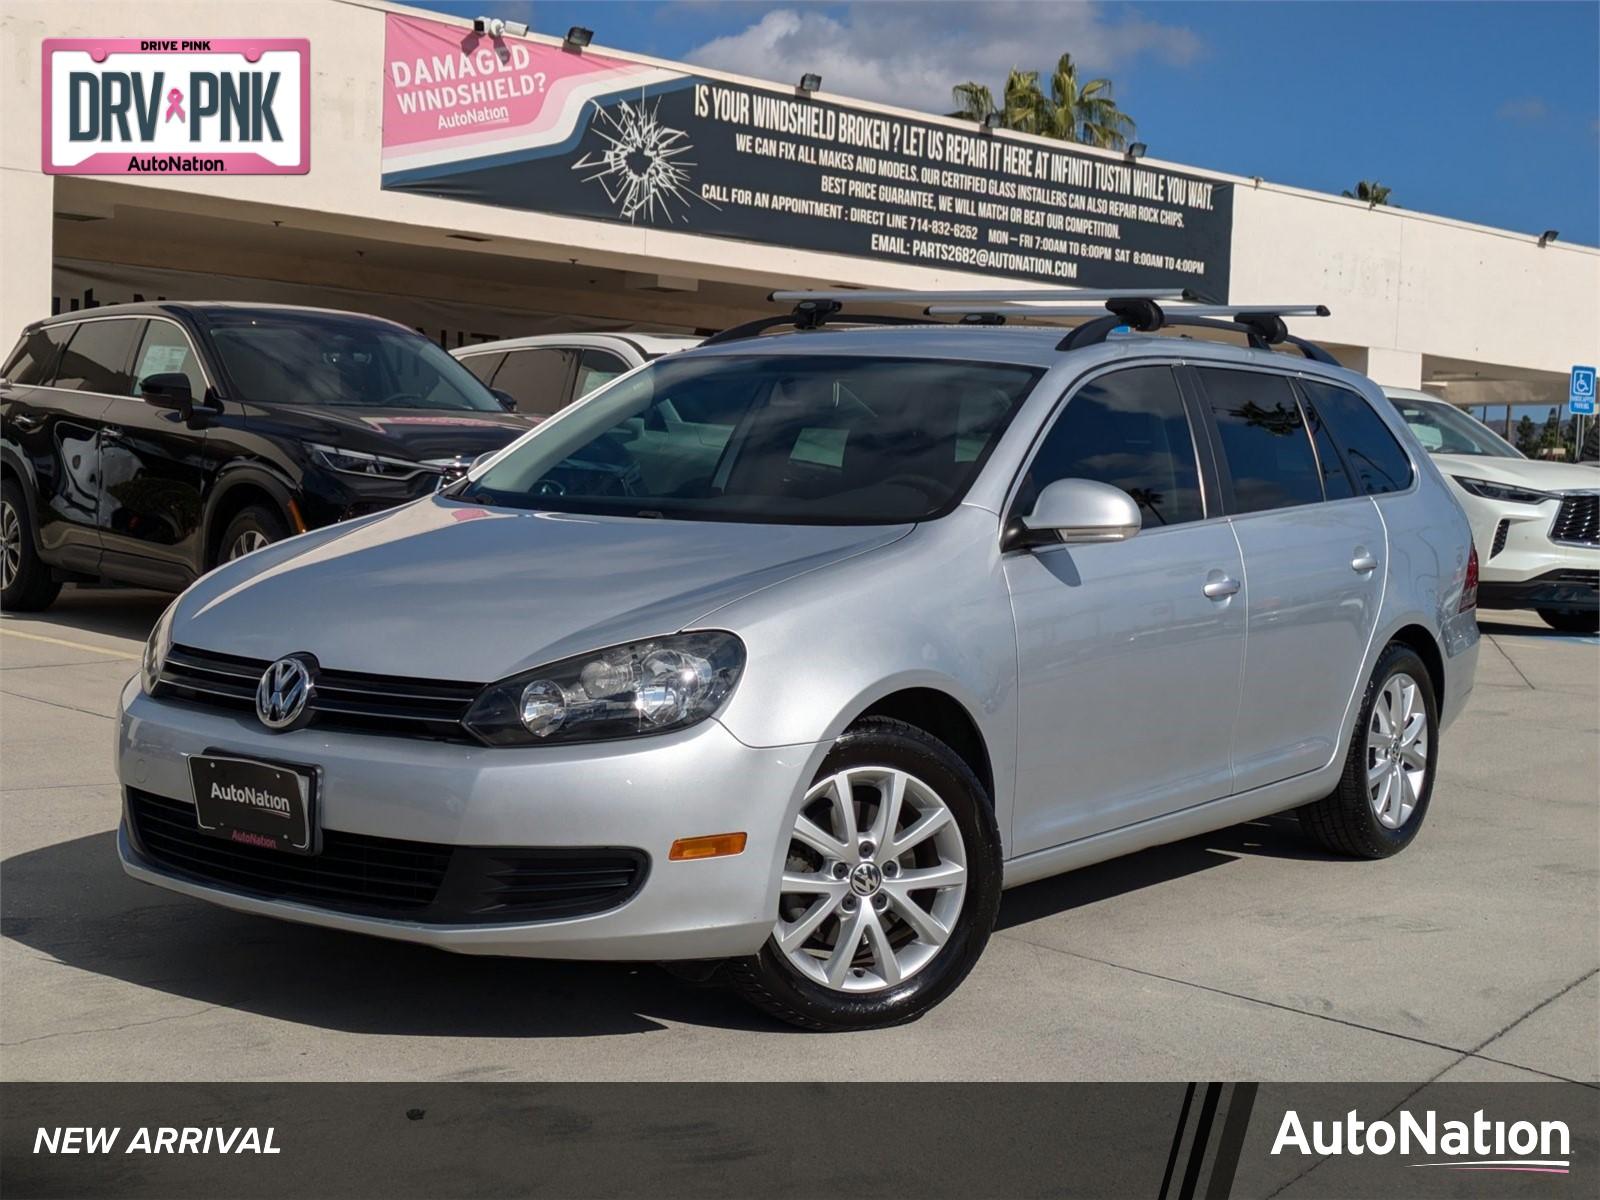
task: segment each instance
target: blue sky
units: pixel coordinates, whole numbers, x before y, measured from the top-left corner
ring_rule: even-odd
[[[1593,2],[1252,2],[1171,0],[1163,3],[976,2],[774,3],[692,0],[443,0],[427,6],[466,16],[485,14],[526,21],[538,32],[561,34],[574,23],[595,29],[597,44],[785,81],[820,70],[827,91],[942,111],[951,85],[972,77],[997,89],[1011,65],[1049,73],[1059,52],[1070,51],[1084,73],[1109,76],[1152,156],[1334,193],[1363,178],[1380,180],[1404,207],[1531,233],[1555,227],[1564,240],[1600,245],[1600,4]]]

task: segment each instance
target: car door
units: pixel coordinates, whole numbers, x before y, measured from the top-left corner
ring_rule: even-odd
[[[114,397],[105,413],[101,456],[103,480],[100,516],[104,554],[102,570],[113,577],[156,585],[186,583],[203,557],[200,548],[207,412],[205,404],[209,382],[189,334],[175,321],[160,317],[133,321],[135,346],[124,394]],[[187,420],[175,410],[153,406],[140,397],[140,386],[146,377],[169,372],[188,376],[197,414]]]
[[[1205,404],[1224,500],[1243,556],[1246,627],[1243,686],[1234,743],[1235,789],[1245,791],[1320,768],[1340,751],[1343,718],[1375,628],[1386,572],[1387,538],[1374,501],[1354,489],[1319,420],[1309,423],[1289,375],[1200,365],[1192,373]]]
[[[48,375],[48,385],[33,389],[30,408],[18,411],[12,422],[40,451],[30,455],[37,477],[40,552],[45,560],[70,569],[97,572],[101,561],[100,513],[103,500],[102,450],[104,417],[116,393],[126,388],[137,320],[122,318],[87,318],[68,327],[54,326],[68,335]]]
[[[1245,628],[1240,554],[1232,531],[1205,485],[1191,411],[1170,364],[1146,364],[1095,376],[1074,391],[1040,442],[1008,510],[1013,518],[1027,513],[1042,486],[1061,478],[1090,478],[1122,488],[1139,503],[1144,527],[1134,538],[1118,543],[1052,546],[1008,553],[1003,560],[1018,635],[1018,782],[1012,837],[1017,854],[1044,849],[1225,796],[1232,790],[1230,746],[1238,703]]]

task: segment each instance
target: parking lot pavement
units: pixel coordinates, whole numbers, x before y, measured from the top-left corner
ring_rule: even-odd
[[[1263,1079],[1600,1079],[1600,818],[1600,639],[1553,635],[1530,614],[1486,614],[1477,692],[1446,738],[1428,827],[1404,856],[1378,864],[1331,859],[1301,839],[1292,819],[1273,817],[1008,892],[990,949],[956,996],[916,1025],[841,1036],[802,1034],[769,1022],[723,991],[685,986],[653,967],[470,958],[230,913],[125,879],[114,856],[119,800],[110,757],[114,700],[166,598],[144,593],[69,587],[51,613],[0,621],[0,1075],[7,1079]]]

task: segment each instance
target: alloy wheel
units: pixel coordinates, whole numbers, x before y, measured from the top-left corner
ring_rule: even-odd
[[[23,549],[21,520],[17,511],[10,501],[0,502],[0,588],[9,590],[20,573]]]
[[[1367,736],[1367,776],[1369,799],[1374,815],[1385,828],[1401,829],[1411,816],[1427,782],[1430,732],[1426,705],[1417,681],[1402,671],[1390,677],[1374,701]]]
[[[230,547],[226,557],[227,561],[231,561],[262,548],[270,544],[270,539],[259,530],[247,529],[238,536]]]
[[[775,946],[804,977],[831,989],[855,994],[898,986],[932,962],[946,944],[959,917],[967,888],[966,850],[953,812],[931,786],[896,768],[868,766],[845,769],[812,786],[795,821],[780,889],[779,918],[772,936]]]

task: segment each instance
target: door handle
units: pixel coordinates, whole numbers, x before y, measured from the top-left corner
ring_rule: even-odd
[[[1205,596],[1214,600],[1221,600],[1232,596],[1240,590],[1241,586],[1240,581],[1216,572],[1217,577],[1208,579],[1202,589]]]
[[[1351,561],[1351,568],[1358,573],[1364,574],[1373,571],[1378,565],[1378,559],[1364,548],[1358,547],[1355,555]]]
[[[12,418],[12,424],[24,433],[31,433],[41,428],[44,423],[43,419],[29,414],[18,414]]]

